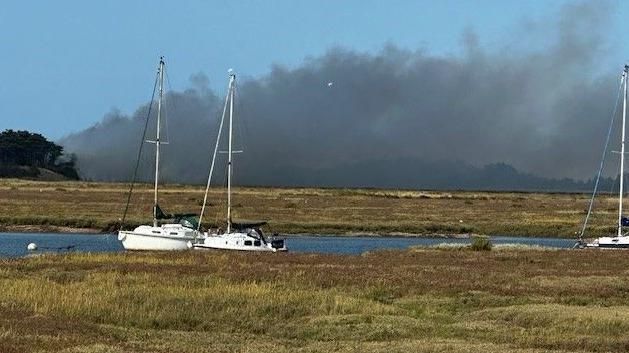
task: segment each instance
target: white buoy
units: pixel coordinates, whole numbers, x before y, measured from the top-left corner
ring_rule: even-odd
[[[332,87],[334,83],[331,81],[327,83],[328,88],[329,87]]]
[[[37,244],[33,243],[29,243],[27,246],[27,250],[32,251],[38,250],[36,249],[38,248]]]

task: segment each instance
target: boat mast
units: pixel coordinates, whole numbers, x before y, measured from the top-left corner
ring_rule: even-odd
[[[160,136],[161,114],[161,110],[163,95],[164,66],[165,64],[163,58],[164,57],[160,57],[159,70],[159,94],[157,116],[156,138],[154,142],[156,146],[155,165],[154,197],[153,218],[153,226],[157,227],[158,222],[157,219],[158,197],[159,164],[160,148]]]
[[[230,82],[229,86],[230,88],[228,93],[230,102],[229,113],[229,121],[228,154],[228,173],[227,177],[228,195],[227,222],[227,234],[231,233],[231,189],[232,167],[232,143],[233,121],[234,97],[235,74],[230,70],[229,74],[230,78]]]
[[[207,199],[212,178],[216,159],[219,147],[228,105],[229,105],[231,86],[231,78],[228,82],[228,92],[225,97],[224,105],[219,126],[217,137],[214,150],[211,161],[209,173],[207,182],[205,192],[203,203],[199,219],[199,223],[197,229],[199,231],[201,227],[205,209],[207,203]]]
[[[624,86],[623,91],[623,112],[622,123],[621,140],[620,163],[620,176],[619,199],[618,229],[617,235],[622,237],[622,219],[623,197],[624,189],[623,191],[624,181],[624,166],[625,144],[625,125],[626,121],[627,101],[627,80],[629,72],[629,65],[625,65],[623,73]]]

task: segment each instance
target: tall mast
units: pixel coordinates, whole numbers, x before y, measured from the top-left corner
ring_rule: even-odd
[[[229,74],[230,78],[230,82],[229,86],[230,88],[228,93],[230,102],[229,111],[229,121],[228,154],[228,173],[227,177],[228,191],[228,198],[227,221],[227,234],[231,233],[231,189],[232,167],[232,142],[233,120],[234,96],[235,74],[230,70]]]
[[[623,106],[622,125],[621,140],[620,163],[620,176],[619,199],[618,229],[618,237],[622,236],[622,219],[623,197],[624,189],[623,191],[624,181],[624,166],[625,144],[625,125],[626,121],[627,101],[627,82],[629,71],[629,65],[625,65],[623,73],[624,86],[623,91]]]
[[[160,146],[160,136],[161,114],[161,110],[163,95],[164,66],[165,64],[163,58],[164,57],[160,57],[159,70],[159,94],[157,116],[156,138],[155,141],[156,148],[155,163],[155,170],[154,193],[153,222],[153,226],[156,227],[158,223],[157,219],[158,197],[159,166]]]
[[[210,186],[216,159],[217,154],[220,143],[225,119],[230,98],[231,82],[231,78],[228,82],[228,92],[225,97],[224,105],[219,126],[217,137],[214,150],[211,161],[210,169],[207,182],[206,187],[203,203],[199,219],[199,223],[197,229],[200,230],[207,201],[208,194]]]

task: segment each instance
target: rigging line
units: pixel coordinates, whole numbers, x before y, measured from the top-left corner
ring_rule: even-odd
[[[230,177],[232,184],[233,182],[234,177],[233,172],[233,167],[231,177],[229,168],[225,168],[224,179],[225,190],[228,192],[226,194],[225,205],[227,209],[230,205],[228,200],[230,196],[229,197],[229,192],[227,189],[228,184]],[[232,195],[231,200],[231,205],[232,210],[231,210],[228,222],[231,223],[233,216],[234,201],[234,197]]]
[[[616,192],[619,187],[620,177],[621,176],[617,175],[613,178],[609,193],[609,196],[612,197]]]
[[[222,189],[224,192],[224,197],[225,198],[221,197],[222,201],[217,211],[216,216],[216,224],[220,224],[224,222],[224,213],[228,206],[228,193],[227,191],[229,168],[226,166],[228,157],[224,156],[226,157],[221,157],[225,163],[225,166],[222,174],[222,178],[219,184],[223,187]]]
[[[224,221],[223,217],[223,213],[224,211],[227,207],[227,199],[226,194],[224,198],[221,196],[220,200],[218,204],[217,211],[215,214],[214,223],[217,227],[222,228],[223,226],[222,222]],[[227,185],[226,177],[227,173],[225,172],[226,173],[222,173],[222,179],[220,183],[220,185],[224,186],[223,190],[226,190],[226,183]]]
[[[248,127],[246,123],[246,115],[244,111],[242,101],[238,98],[240,98],[240,93],[239,86],[234,86],[234,92],[236,109],[238,116],[238,124],[236,124],[238,132],[238,139],[241,147],[240,149],[249,153],[246,143],[246,136],[251,136],[248,133]]]
[[[605,159],[615,118],[618,108],[620,96],[622,90],[622,86],[624,82],[627,78],[623,74],[618,91],[617,96],[612,115],[602,155],[601,161],[596,180],[593,193],[589,203],[588,212],[584,221],[581,232],[579,236],[579,241],[581,241],[584,235],[592,210],[594,199],[596,195],[599,184],[600,178],[604,167]]]
[[[610,176],[611,182],[609,186],[608,196],[610,196],[610,197],[614,195],[616,191],[616,188],[619,187],[619,176],[618,174],[615,176]]]
[[[167,97],[170,93],[171,99],[165,99],[166,103],[164,106],[166,108],[164,112],[164,123],[166,132],[166,136],[165,143],[170,143],[169,127],[168,123],[169,119],[169,112],[176,112],[175,100],[172,93],[169,92],[174,92],[169,78],[168,71],[164,67],[164,74],[166,78],[167,93],[166,95]]]
[[[230,86],[228,90],[228,94],[226,95],[224,107],[221,117],[216,142],[213,153],[205,191],[203,203],[199,219],[197,230],[200,230],[201,225],[206,205],[209,189],[210,186],[214,168],[219,145],[224,123],[224,121],[230,96],[229,93],[232,88],[232,82],[230,79]]]
[[[159,78],[159,69],[156,77],[150,102],[145,123],[143,132],[137,156],[136,162],[130,187],[123,216],[120,225],[120,229],[122,229],[125,222],[129,207],[131,198],[137,175],[138,169],[140,163],[143,147],[145,142],[146,134],[154,101],[156,91]]]
[[[224,199],[223,200],[223,195],[218,195],[217,200],[218,200],[217,205],[217,210],[214,214],[214,224],[217,228],[221,228],[224,226],[220,223],[223,218],[223,216],[222,215],[227,206],[226,198]],[[216,178],[220,178],[220,179],[218,183],[218,185],[226,185],[226,183],[225,179],[220,177],[220,175],[226,176],[224,175],[226,174],[219,174]]]

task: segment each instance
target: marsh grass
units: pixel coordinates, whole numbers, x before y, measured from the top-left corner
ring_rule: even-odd
[[[588,201],[588,195],[496,192],[450,192],[362,189],[268,188],[236,187],[234,197],[234,218],[259,219],[270,220],[270,231],[286,233],[345,234],[421,234],[425,235],[478,234],[573,237],[580,227]],[[128,185],[120,183],[60,182],[42,182],[5,179],[0,182],[0,229],[16,225],[32,225],[46,227],[94,228],[105,231],[111,231],[122,217]],[[162,188],[160,205],[169,213],[199,213],[204,188],[200,186],[167,185]],[[126,224],[129,228],[150,220],[152,200],[152,185],[138,184],[133,196]],[[593,236],[607,233],[614,222],[613,198],[602,197],[598,200],[588,233]],[[210,188],[209,205],[205,216],[206,226],[221,226],[227,196],[222,188]]]
[[[473,239],[472,240],[470,246],[471,250],[478,251],[489,251],[491,250],[493,246],[489,237],[480,235],[476,235],[471,238]]]
[[[244,351],[269,352],[318,352],[359,350],[363,352],[465,352],[624,351],[629,345],[625,332],[629,329],[629,281],[626,276],[629,260],[624,253],[556,250],[549,257],[547,252],[516,249],[488,252],[452,251],[424,248],[405,252],[385,251],[353,256],[298,254],[279,254],[271,255],[191,252],[165,253],[75,254],[0,261],[0,352],[221,352]]]

